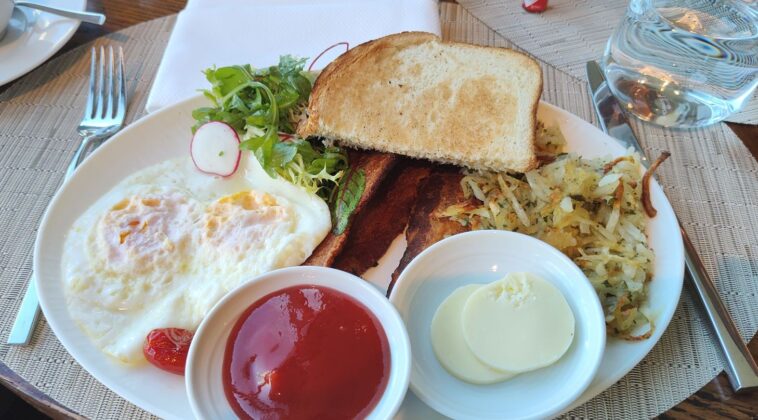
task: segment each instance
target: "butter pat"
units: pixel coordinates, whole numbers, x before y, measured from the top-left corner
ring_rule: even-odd
[[[464,305],[462,315],[462,324],[465,341],[471,351],[482,363],[496,370],[518,373],[525,372],[551,365],[561,358],[571,345],[575,329],[574,315],[565,298],[557,288],[547,281],[530,273],[510,273],[503,279],[480,287],[471,293]]]
[[[435,313],[431,326],[431,341],[434,352],[441,365],[454,376],[464,381],[475,384],[488,384],[500,382],[515,375],[511,373],[499,371],[484,364],[474,356],[464,339],[462,323],[462,314],[463,308],[469,297],[483,285],[477,284],[471,284],[457,289],[443,301]]]

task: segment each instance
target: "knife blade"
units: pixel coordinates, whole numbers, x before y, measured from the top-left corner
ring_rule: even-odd
[[[620,105],[611,92],[604,75],[598,64],[593,61],[587,62],[587,74],[594,107],[602,130],[612,137],[620,141],[625,148],[633,147],[640,155],[641,161],[645,167],[649,167],[649,162],[640,144],[628,123],[628,121]]]
[[[758,386],[758,366],[743,341],[716,288],[680,221],[679,224],[685,250],[685,276],[693,287],[710,321],[725,357],[727,375],[735,391]],[[616,139],[626,147],[632,147],[640,154],[643,165],[648,168],[649,161],[629,124],[628,119],[621,106],[612,93],[601,69],[597,62],[589,61],[586,67],[592,101],[602,130]]]

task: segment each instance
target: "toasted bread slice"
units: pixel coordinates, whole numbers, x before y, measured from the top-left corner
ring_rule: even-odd
[[[537,106],[542,88],[542,74],[539,65],[526,55],[507,49],[443,42],[434,34],[419,32],[405,32],[374,40],[351,49],[326,67],[317,79],[310,97],[307,120],[298,128],[301,136],[320,136],[337,140],[343,145],[394,153],[486,170],[523,172],[533,169],[537,164],[534,144]]]

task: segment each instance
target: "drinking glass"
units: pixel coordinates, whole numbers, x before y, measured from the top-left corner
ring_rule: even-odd
[[[758,3],[754,0],[631,0],[625,16],[608,41],[602,62],[602,66],[612,92],[627,110],[639,118],[663,126],[688,128],[706,126],[722,120],[740,109],[750,98],[758,83]]]

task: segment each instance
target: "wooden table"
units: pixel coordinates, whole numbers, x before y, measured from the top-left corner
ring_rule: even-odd
[[[660,418],[677,418],[681,419],[700,418],[758,418],[758,388],[737,394],[731,390],[726,374],[722,372],[713,380],[692,396],[660,416]],[[70,41],[62,49],[58,55],[99,37],[135,24],[179,12],[184,6],[187,0],[89,0],[88,10],[107,14],[107,23],[101,27],[89,24],[82,24]],[[42,412],[56,418],[78,417],[77,415],[42,393],[13,372],[0,362],[0,382]],[[729,123],[727,124],[746,145],[754,157],[758,160],[758,126]],[[748,345],[754,357],[758,357],[758,334]]]

